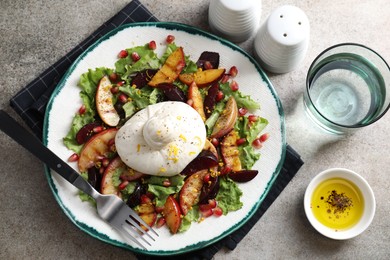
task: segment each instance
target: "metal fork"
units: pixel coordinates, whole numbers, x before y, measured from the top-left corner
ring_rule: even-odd
[[[155,241],[153,235],[158,238],[158,234],[139,217],[137,213],[125,204],[120,198],[115,195],[103,195],[98,192],[71,167],[45,146],[42,143],[38,138],[28,131],[4,111],[0,109],[0,129],[9,136],[29,151],[47,165],[76,187],[94,198],[97,205],[97,211],[101,218],[107,222],[122,234],[126,238],[131,240],[144,249],[147,249],[140,241],[150,246],[152,245],[144,238],[144,234],[150,239]],[[142,228],[141,224],[146,227],[147,231]]]

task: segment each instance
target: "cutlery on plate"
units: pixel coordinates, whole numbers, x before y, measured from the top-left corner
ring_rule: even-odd
[[[30,152],[73,185],[82,191],[90,195],[95,199],[97,206],[97,211],[100,217],[121,233],[126,238],[130,239],[143,249],[147,249],[142,243],[152,246],[144,237],[144,235],[154,241],[158,234],[140,218],[136,212],[127,206],[125,202],[115,195],[103,195],[98,192],[71,167],[45,146],[38,138],[28,131],[4,111],[0,109],[0,129],[10,137]],[[147,229],[145,231],[142,225]]]

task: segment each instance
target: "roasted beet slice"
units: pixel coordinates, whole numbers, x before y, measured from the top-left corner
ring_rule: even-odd
[[[251,180],[257,176],[258,172],[257,170],[242,170],[240,171],[232,172],[228,175],[233,181],[242,183],[243,182],[247,182]]]
[[[101,123],[95,122],[87,124],[80,129],[76,135],[76,140],[78,144],[83,144],[85,143],[93,136],[94,132],[95,131],[93,131],[95,127],[101,126]]]
[[[183,91],[175,85],[171,83],[164,83],[157,85],[157,88],[161,89],[165,97],[168,101],[174,101],[187,102],[187,97]]]
[[[189,163],[181,173],[183,175],[190,175],[194,173],[204,169],[208,169],[214,167],[218,165],[218,159],[211,151],[207,150],[202,150],[202,152],[193,160]]]
[[[209,182],[203,184],[199,198],[199,204],[207,204],[210,199],[214,199],[218,193],[220,185],[220,181],[218,176],[214,177],[211,177]]]
[[[121,102],[116,102],[116,105],[115,103],[114,107],[121,119],[124,119],[125,117],[125,112],[123,108],[123,105],[125,105]]]
[[[149,70],[142,71],[137,73],[131,80],[131,85],[136,85],[137,88],[142,88],[147,85],[147,84],[151,79],[157,72],[157,70],[147,69]]]
[[[100,174],[99,169],[96,168],[96,167],[92,167],[88,169],[88,181],[95,189],[99,191],[101,190],[102,174]]]
[[[207,94],[204,99],[204,111],[207,118],[211,115],[214,110],[216,102],[216,99],[219,91],[219,87],[218,83],[215,83],[208,89]]]
[[[212,68],[217,69],[219,66],[219,62],[220,58],[219,53],[216,52],[204,51],[200,56],[197,62],[196,63],[198,67],[203,69],[204,70]],[[204,65],[208,63],[209,63],[209,65]],[[210,65],[210,68],[209,66]]]
[[[133,192],[129,197],[126,202],[128,206],[133,208],[141,203],[141,196],[144,194],[146,194],[148,188],[146,184],[142,184],[139,182],[137,182],[136,186]]]

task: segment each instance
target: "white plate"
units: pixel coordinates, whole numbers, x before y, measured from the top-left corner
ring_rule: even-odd
[[[147,251],[130,242],[125,242],[119,234],[99,218],[95,209],[89,203],[81,202],[76,189],[54,172],[47,169],[46,173],[48,181],[56,199],[66,214],[75,225],[92,236],[105,242],[141,253],[152,255],[170,255],[182,253],[202,248],[223,238],[241,227],[256,211],[267,194],[280,171],[284,160],[286,146],[285,142],[284,115],[278,96],[265,74],[253,59],[238,47],[224,40],[195,28],[186,25],[174,23],[136,23],[122,26],[109,33],[84,52],[69,69],[53,94],[48,105],[45,119],[43,140],[46,146],[56,153],[59,157],[66,161],[72,152],[63,145],[62,140],[68,131],[73,117],[81,105],[79,94],[80,90],[77,86],[80,75],[89,69],[103,66],[113,68],[119,51],[126,48],[145,44],[152,40],[156,41],[159,56],[165,49],[165,40],[167,35],[171,34],[175,36],[177,46],[183,46],[185,55],[190,55],[192,60],[196,60],[203,51],[215,51],[220,53],[220,66],[228,69],[235,64],[238,68],[239,72],[235,80],[240,84],[240,90],[261,104],[262,109],[255,113],[269,119],[269,124],[264,131],[270,133],[270,137],[261,150],[261,158],[253,168],[259,170],[258,176],[250,182],[239,185],[243,192],[242,200],[244,205],[242,209],[220,217],[211,217],[200,223],[193,223],[191,227],[187,232],[175,235],[171,235],[166,227],[158,229],[160,237]],[[77,168],[76,163],[70,163],[73,168]]]

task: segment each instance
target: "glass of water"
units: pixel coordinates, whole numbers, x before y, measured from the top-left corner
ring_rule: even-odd
[[[372,124],[383,116],[389,108],[390,100],[390,67],[382,57],[374,51],[362,45],[351,43],[345,43],[330,47],[321,53],[313,62],[308,71],[306,82],[306,90],[304,96],[304,100],[305,110],[309,117],[322,128],[327,131],[336,134],[345,134],[350,133],[359,128]]]

